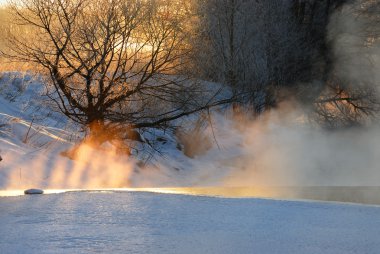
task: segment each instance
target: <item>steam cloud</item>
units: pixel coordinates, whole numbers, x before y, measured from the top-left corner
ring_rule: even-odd
[[[335,64],[338,76],[349,83],[356,85],[366,84],[374,86],[380,93],[380,72],[379,74],[380,61],[379,24],[380,21],[375,11],[379,11],[379,5],[374,1],[358,0],[353,3],[344,5],[342,10],[335,12],[332,16],[329,25],[328,38],[332,43],[335,59]],[[364,8],[368,8],[367,12],[374,12],[369,14],[359,13]],[[369,8],[367,4],[373,4]]]

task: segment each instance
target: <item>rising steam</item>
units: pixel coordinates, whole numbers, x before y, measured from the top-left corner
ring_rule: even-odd
[[[128,183],[130,176],[132,167],[132,163],[130,159],[124,156],[120,156],[112,146],[106,147],[101,150],[96,150],[88,144],[84,144],[77,148],[77,153],[74,161],[62,156],[49,157],[43,154],[39,155],[23,155],[23,158],[6,154],[6,167],[10,169],[7,176],[6,189],[24,189],[33,187],[56,189],[61,189],[65,188],[76,189],[107,188],[119,188],[128,187]]]

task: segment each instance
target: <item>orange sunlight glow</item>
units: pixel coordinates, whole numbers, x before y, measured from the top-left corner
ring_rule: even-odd
[[[172,188],[98,188],[76,189],[48,189],[44,190],[44,194],[58,194],[70,192],[90,192],[103,193],[126,192],[144,192],[162,194],[188,195],[195,196],[208,196],[213,197],[236,198],[281,198],[279,188],[265,187],[174,187]],[[0,191],[0,197],[19,196],[25,195],[24,194],[23,190],[8,190],[4,191]],[[286,189],[284,187],[284,192]]]
[[[108,145],[99,151],[87,144],[82,144],[76,151],[75,161],[62,156],[58,156],[48,159],[48,156],[41,154],[24,161],[20,163],[20,155],[13,155],[11,158],[7,157],[8,164],[10,168],[18,167],[20,170],[11,170],[6,186],[5,190],[14,190],[31,188],[62,189],[82,189],[105,188],[121,188],[129,186],[129,180],[132,169],[132,164],[131,159],[127,156],[118,154],[115,147]]]

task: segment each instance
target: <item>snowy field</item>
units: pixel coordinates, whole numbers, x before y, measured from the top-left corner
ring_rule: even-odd
[[[132,192],[81,192],[36,196],[0,197],[0,253],[177,253],[309,253],[333,254],[346,253],[380,253],[380,207],[332,203],[264,200],[256,199],[230,199],[195,196]]]

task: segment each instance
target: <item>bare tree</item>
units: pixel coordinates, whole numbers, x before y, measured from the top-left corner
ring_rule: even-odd
[[[329,35],[329,42],[332,46],[331,50],[331,54],[334,58],[329,70],[326,85],[319,98],[315,101],[316,117],[318,121],[323,123],[330,127],[335,127],[359,125],[367,124],[378,118],[380,109],[379,86],[380,79],[378,75],[378,70],[380,66],[380,52],[379,48],[380,44],[380,17],[378,14],[380,10],[380,4],[378,1],[364,0],[359,0],[354,2],[350,2],[336,11],[331,20]]]
[[[89,127],[92,134],[99,137],[104,130],[113,130],[116,136],[131,138],[125,130],[126,125],[130,128],[158,127],[180,117],[205,109],[224,102],[216,100],[218,91],[205,91],[201,85],[178,72],[187,61],[187,56],[190,49],[186,43],[186,9],[175,0],[46,0],[20,0],[11,5],[17,24],[28,27],[34,33],[31,38],[23,36],[9,36],[10,51],[6,55],[18,60],[36,63],[42,70],[47,71],[49,79],[47,93],[61,111],[74,121]],[[113,135],[109,132],[103,139],[108,139]]]
[[[6,45],[6,39],[4,39],[8,36],[6,36],[7,24],[9,24],[9,15],[8,11],[6,7],[0,5],[0,51],[5,49]],[[3,65],[5,59],[2,58],[0,54],[0,64]],[[2,66],[0,66],[0,70],[2,70],[5,68]]]

